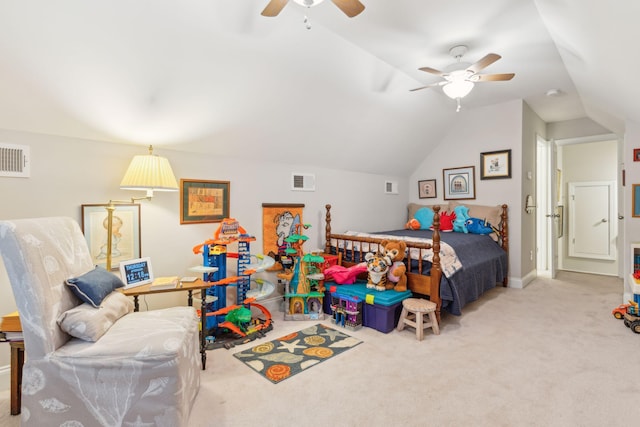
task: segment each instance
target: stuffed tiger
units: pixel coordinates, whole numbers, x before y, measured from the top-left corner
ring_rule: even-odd
[[[391,259],[387,256],[377,253],[376,254],[369,252],[365,256],[368,274],[367,288],[374,289],[380,291],[393,288],[394,284],[387,281],[387,274],[392,263]]]

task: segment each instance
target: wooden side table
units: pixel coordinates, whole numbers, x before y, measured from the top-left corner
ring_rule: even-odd
[[[193,299],[193,290],[200,290],[201,294],[201,307],[200,312],[201,316],[200,348],[202,363],[202,369],[204,370],[206,366],[206,289],[211,286],[210,282],[206,282],[200,279],[193,282],[180,282],[178,286],[174,288],[154,290],[150,289],[151,284],[144,285],[122,290],[123,294],[134,298],[134,310],[139,312],[139,296],[153,294],[171,292],[184,291],[188,291],[188,305],[192,307]]]
[[[11,351],[10,366],[10,375],[11,379],[10,392],[10,411],[11,415],[18,415],[21,411],[21,388],[24,359],[24,341],[11,341],[10,344]]]

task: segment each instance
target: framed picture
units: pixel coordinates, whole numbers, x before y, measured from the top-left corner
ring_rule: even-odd
[[[632,187],[632,217],[640,217],[640,184],[633,184]]]
[[[498,179],[511,178],[511,149],[505,150],[480,153],[480,177],[482,180],[489,179]]]
[[[141,237],[140,204],[116,204],[113,216],[112,228],[111,269],[117,270],[120,262],[141,257]],[[106,266],[107,248],[107,229],[108,225],[107,204],[82,204],[82,227],[94,265]]]
[[[467,167],[443,169],[444,200],[452,200],[475,199],[475,166],[467,166]]]
[[[220,222],[224,219],[230,217],[230,181],[215,181],[184,179],[180,179],[180,199],[181,203],[180,212],[180,224],[203,223]]]
[[[428,180],[422,180],[418,181],[418,190],[420,199],[427,198],[437,198],[436,179],[430,179]]]
[[[633,161],[636,162],[640,161],[640,148],[636,149],[633,149]]]
[[[296,225],[303,224],[302,215],[305,204],[277,203],[263,203],[263,253],[273,257],[277,261],[274,267],[270,271],[280,270],[284,267],[280,259],[286,255],[285,251],[288,245],[285,239],[296,232]]]

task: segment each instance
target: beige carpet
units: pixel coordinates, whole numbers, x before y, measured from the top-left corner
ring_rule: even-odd
[[[635,425],[640,419],[640,338],[611,315],[611,310],[621,302],[622,282],[616,278],[561,272],[556,280],[538,279],[523,290],[496,288],[465,309],[462,317],[444,316],[439,337],[428,331],[424,341],[418,342],[412,329],[384,334],[369,328],[347,332],[364,342],[353,349],[279,384],[270,384],[234,357],[233,353],[250,347],[258,341],[229,350],[219,349],[208,352],[208,365],[202,376],[202,384],[193,408],[189,427],[221,426],[586,426]],[[266,341],[316,323],[276,320],[274,329],[262,340]],[[0,426],[18,426],[17,417],[8,416],[8,393],[0,393]]]

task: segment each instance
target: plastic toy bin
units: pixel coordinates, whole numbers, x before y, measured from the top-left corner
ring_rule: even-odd
[[[330,292],[335,291],[346,295],[358,297],[365,301],[363,312],[363,325],[377,330],[384,333],[392,331],[396,326],[401,313],[403,300],[412,296],[411,291],[398,292],[393,290],[379,291],[366,288],[366,282],[357,282],[352,285],[337,285],[332,282],[324,282],[329,294],[325,301],[329,300],[329,310],[328,314],[331,314],[330,303]],[[325,313],[327,307],[325,303]]]

